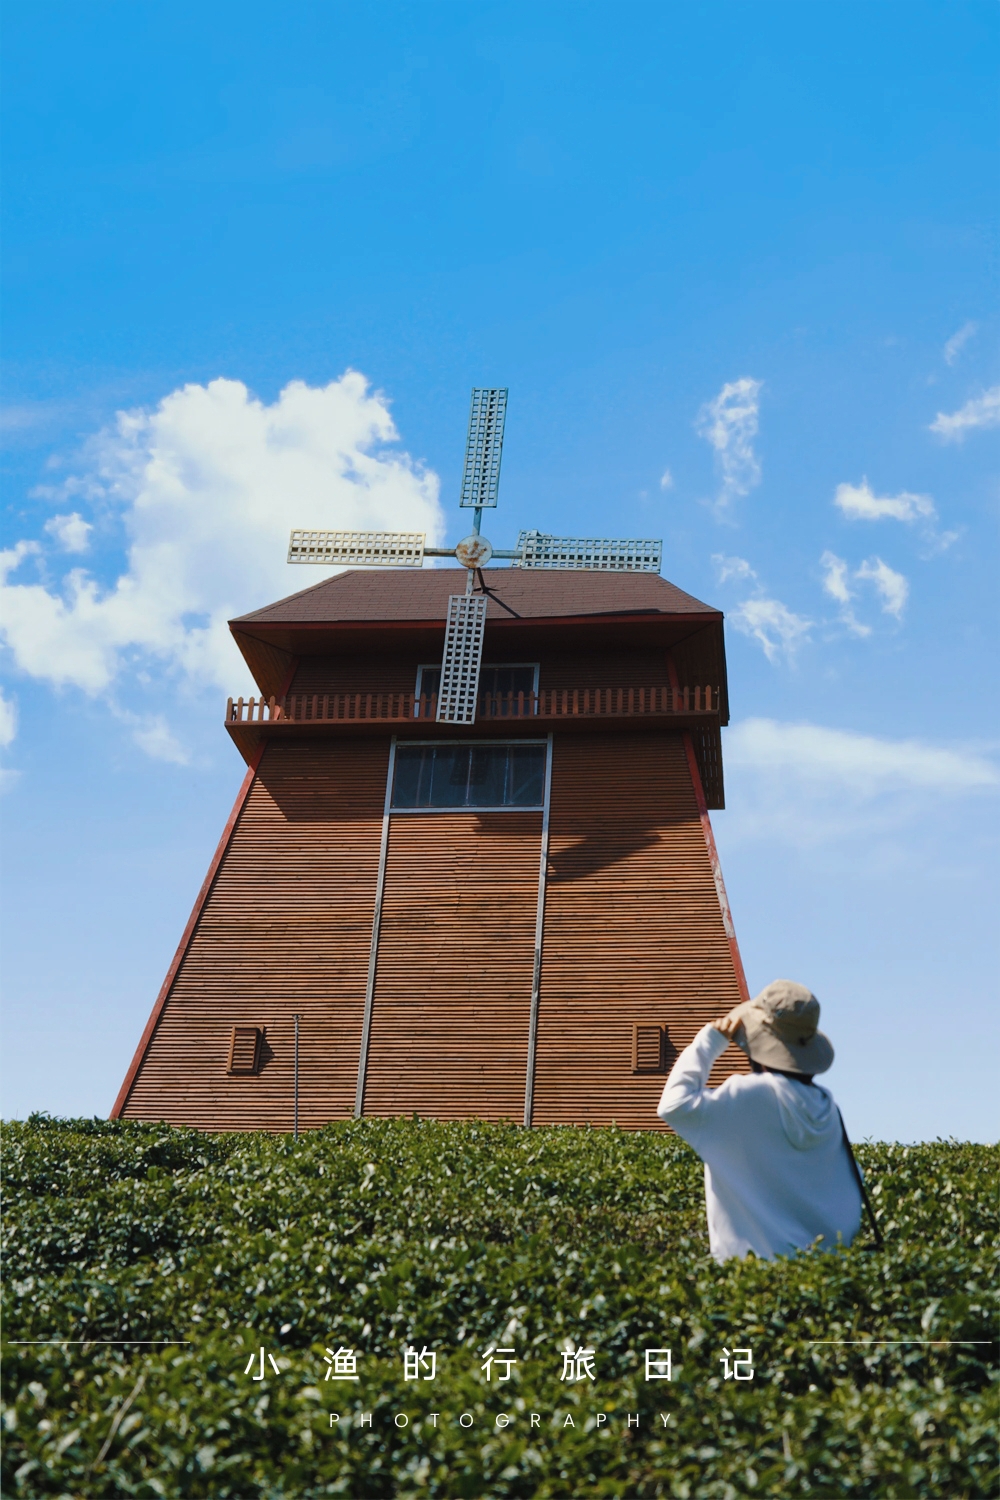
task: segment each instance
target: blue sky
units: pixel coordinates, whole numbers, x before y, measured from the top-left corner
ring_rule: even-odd
[[[996,977],[996,433],[1000,418],[996,283],[997,10],[987,3],[366,5],[11,3],[5,15],[4,481],[4,1114],[108,1112],[234,797],[243,768],[221,725],[224,697],[247,683],[223,621],[304,585],[282,559],[290,525],[404,525],[455,541],[464,529],[455,504],[470,385],[510,387],[501,499],[490,538],[509,547],[520,530],[663,537],[666,577],[725,610],[734,723],[724,736],[728,808],[713,819],[751,988],[783,975],[815,989],[839,1054],[830,1079],[854,1136],[995,1138]]]

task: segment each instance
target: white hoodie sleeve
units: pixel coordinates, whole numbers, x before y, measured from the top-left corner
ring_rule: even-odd
[[[716,1091],[706,1089],[707,1078],[713,1064],[729,1045],[728,1039],[711,1024],[707,1024],[678,1056],[665,1085],[657,1111],[660,1118],[687,1140],[701,1133],[699,1126],[717,1102]]]

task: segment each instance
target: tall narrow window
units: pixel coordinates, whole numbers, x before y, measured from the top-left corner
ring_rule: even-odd
[[[546,746],[535,743],[512,742],[503,744],[402,744],[397,746],[391,803],[393,810],[458,810],[518,808],[541,808],[543,802]]]

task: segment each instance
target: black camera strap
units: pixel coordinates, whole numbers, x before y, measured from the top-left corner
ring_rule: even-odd
[[[838,1115],[841,1125],[843,1138],[855,1179],[859,1188],[868,1216],[875,1241],[875,1248],[881,1251],[884,1247],[884,1241],[876,1220],[871,1202],[849,1138],[847,1134],[842,1115],[838,1109]]]

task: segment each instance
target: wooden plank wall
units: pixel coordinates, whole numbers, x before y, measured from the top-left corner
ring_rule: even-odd
[[[414,692],[418,658],[403,649],[388,655],[359,655],[336,657],[300,657],[290,692],[294,693],[355,692],[383,691]]]
[[[703,1024],[726,1012],[740,999],[680,734],[605,734],[555,736],[548,874],[533,1124],[618,1124],[625,1128],[662,1128],[654,1114],[665,1077],[631,1074],[632,1023],[655,1022],[668,1027],[667,1067]],[[712,1084],[748,1067],[743,1054],[731,1047],[714,1070]]]
[[[666,657],[663,651],[644,647],[629,649],[623,647],[615,650],[565,653],[547,652],[542,655],[540,665],[540,687],[556,689],[568,688],[670,686]]]
[[[301,1012],[300,1126],[304,1129],[352,1115],[376,883],[389,739],[384,735],[360,740],[317,740],[268,748],[122,1114],[214,1129],[291,1129],[293,1013]],[[654,1113],[664,1076],[632,1074],[632,1024],[655,1023],[668,1027],[667,1065],[703,1023],[726,1011],[739,998],[687,766],[679,734],[556,734],[534,1122],[660,1128]],[[540,839],[540,813],[396,815],[391,821],[364,1113],[522,1119]],[[228,1076],[229,1039],[234,1025],[265,1027],[264,1066],[257,1076]],[[717,1067],[713,1082],[747,1065],[732,1048]]]
[[[300,1126],[307,1129],[353,1112],[390,741],[383,736],[366,740],[323,741],[268,748],[122,1114],[124,1118],[159,1120],[217,1130],[256,1129],[287,1131],[292,1127],[293,1061],[293,1012],[300,1011]],[[231,1031],[239,1024],[266,1027],[263,1069],[256,1077],[227,1075]]]
[[[471,814],[397,815],[391,818],[364,1110],[365,1115],[419,1115],[441,1119],[477,1118],[523,1120],[541,828],[541,813],[512,812]]]
[[[507,652],[488,646],[483,662],[540,661],[540,686],[547,688],[670,686],[664,651],[646,647],[587,653],[536,651],[523,644],[517,648],[509,647]],[[376,691],[414,692],[419,664],[432,664],[432,654],[398,651],[391,655],[300,658],[291,692]]]

